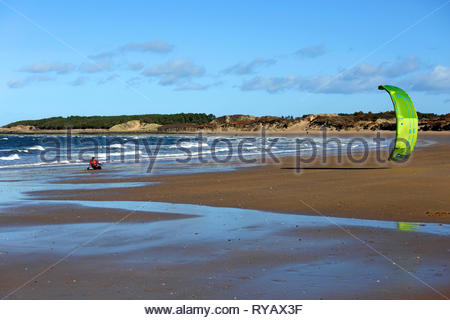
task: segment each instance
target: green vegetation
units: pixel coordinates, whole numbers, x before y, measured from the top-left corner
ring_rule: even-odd
[[[134,115],[106,116],[83,116],[55,117],[37,120],[26,120],[11,123],[3,127],[10,128],[17,126],[32,126],[39,130],[63,130],[67,128],[80,129],[96,129],[107,130],[116,125],[125,123],[134,120],[139,120],[144,123],[154,123],[162,125],[161,130],[173,128],[179,128],[179,130],[195,130],[209,125],[212,120],[216,120],[214,125],[232,125],[237,128],[248,126],[255,123],[260,124],[270,124],[279,123],[279,126],[287,127],[289,123],[305,119],[308,115],[304,115],[301,117],[295,117],[291,115],[280,117],[273,117],[267,116],[255,118],[243,115],[238,115],[224,116],[217,118],[212,114],[198,113],[179,113],[177,114],[156,114]],[[312,121],[313,125],[332,127],[339,129],[349,129],[355,126],[359,121],[374,122],[380,119],[387,120],[379,123],[379,128],[383,130],[395,130],[396,126],[395,122],[389,121],[395,119],[395,111],[389,111],[376,113],[359,111],[352,113],[339,113],[338,117],[326,115],[316,115]],[[447,128],[449,115],[439,115],[432,113],[423,113],[417,112],[419,120],[422,120],[422,130],[449,130],[441,128]]]
[[[390,111],[375,113],[369,112],[365,113],[361,111],[357,111],[359,112],[349,113],[338,113],[339,116],[353,116],[359,119],[360,120],[368,120],[372,121],[378,119],[386,119],[395,118],[395,113],[394,111]],[[425,113],[417,112],[418,118],[421,119],[431,119],[436,118],[439,116],[437,114],[433,113]]]
[[[419,119],[430,119],[437,118],[438,116],[437,114],[433,113],[425,113],[417,112],[418,118]]]
[[[9,128],[20,125],[27,126],[32,126],[42,130],[59,130],[68,128],[79,129],[108,129],[116,125],[128,122],[134,120],[139,120],[145,123],[154,123],[164,125],[169,124],[182,123],[203,124],[208,123],[216,118],[213,114],[197,113],[180,113],[176,114],[157,114],[135,115],[107,116],[84,116],[56,117],[48,118],[37,120],[27,120],[10,123],[4,127]]]
[[[353,117],[355,120],[364,121],[375,121],[378,119],[388,119],[395,118],[395,113],[394,111],[390,111],[375,113],[369,112],[365,113],[361,111],[359,111],[351,114],[347,113],[338,113],[339,116],[349,117]]]

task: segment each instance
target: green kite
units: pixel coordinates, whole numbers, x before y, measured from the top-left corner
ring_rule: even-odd
[[[390,155],[389,160],[394,161],[399,161],[406,160],[412,153],[416,144],[418,131],[418,117],[411,99],[405,91],[398,87],[387,85],[380,85],[377,89],[385,90],[389,93],[393,103],[396,115],[397,123],[397,128],[395,145]]]

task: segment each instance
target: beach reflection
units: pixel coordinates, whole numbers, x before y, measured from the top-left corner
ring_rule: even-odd
[[[397,229],[403,231],[415,231],[419,228],[420,224],[419,223],[411,222],[397,222]]]

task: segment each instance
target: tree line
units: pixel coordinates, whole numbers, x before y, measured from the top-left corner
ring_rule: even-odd
[[[175,114],[156,114],[134,115],[106,116],[80,116],[58,117],[54,117],[36,120],[26,120],[14,122],[7,125],[5,127],[9,128],[21,125],[24,126],[33,126],[38,129],[47,130],[59,130],[68,128],[79,129],[109,129],[113,126],[135,120],[139,120],[145,123],[154,123],[162,125],[181,123],[203,124],[208,123],[216,118],[213,114],[197,113],[179,113]]]

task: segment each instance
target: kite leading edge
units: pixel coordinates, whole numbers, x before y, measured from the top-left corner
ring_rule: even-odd
[[[416,144],[418,131],[418,117],[412,101],[407,93],[400,88],[389,85],[381,85],[377,88],[380,90],[386,90],[389,94],[393,102],[397,121],[397,125],[395,145],[390,155],[389,160],[394,161],[399,161],[406,160],[412,153]]]

